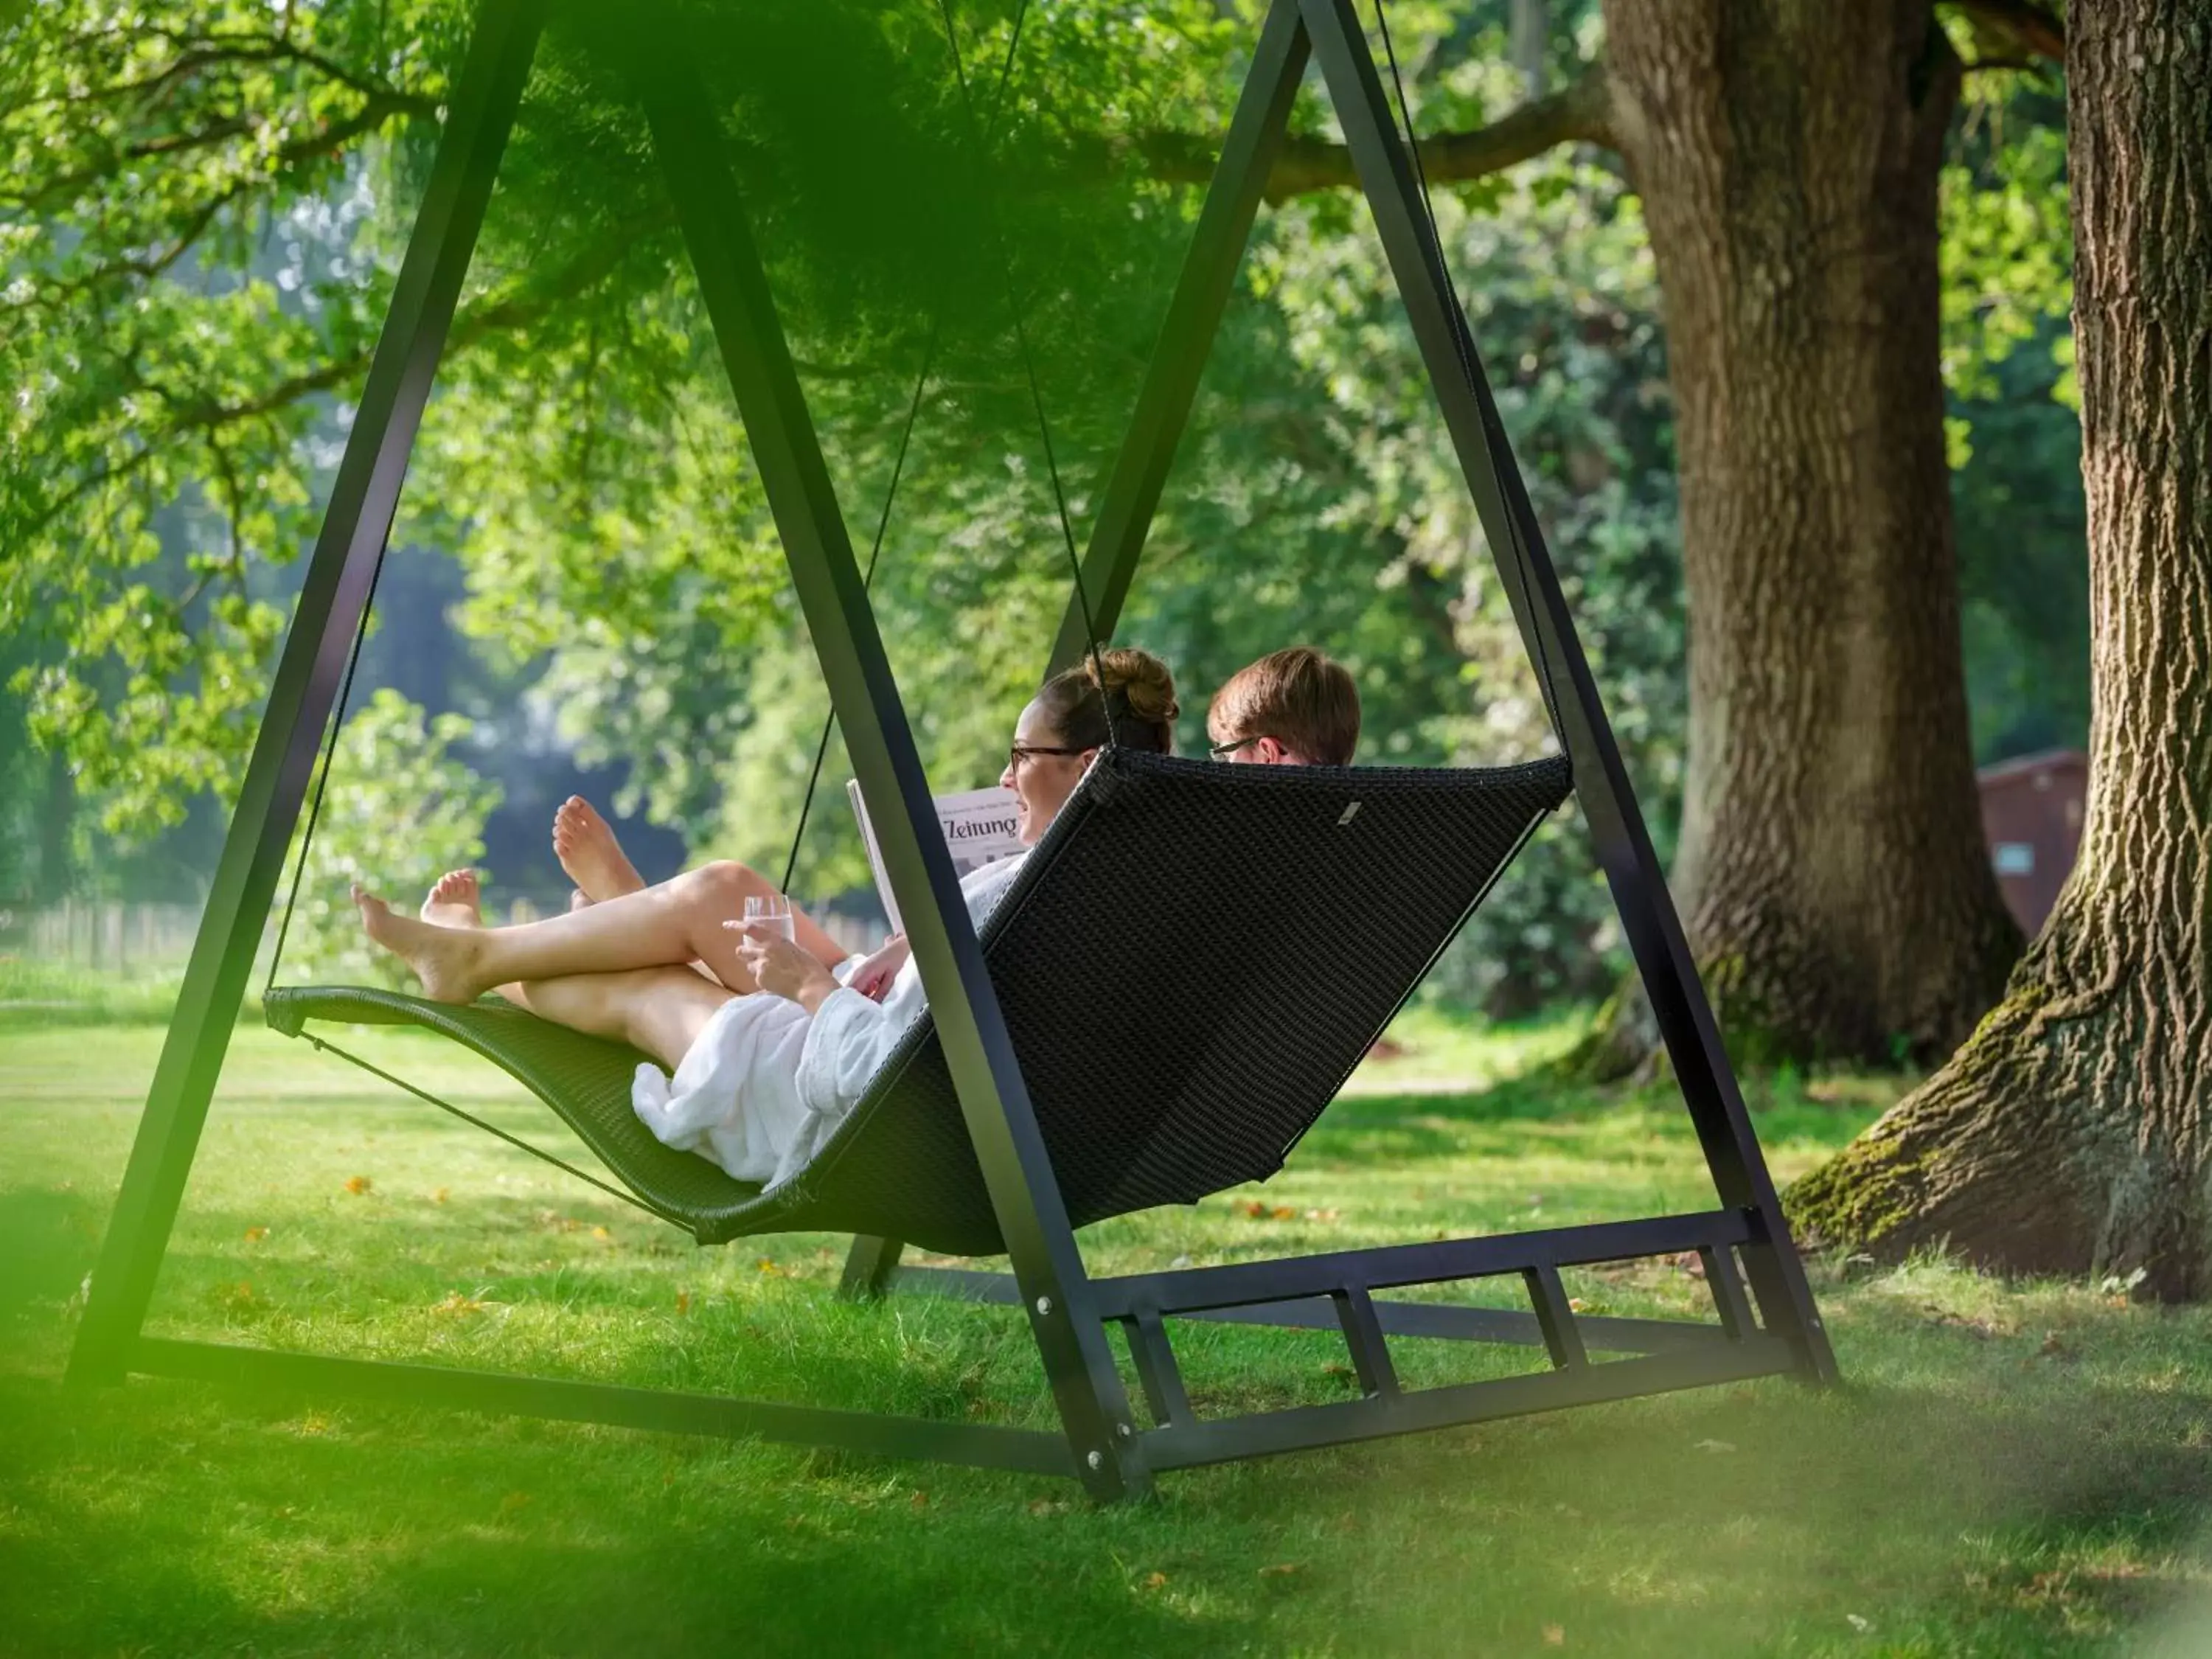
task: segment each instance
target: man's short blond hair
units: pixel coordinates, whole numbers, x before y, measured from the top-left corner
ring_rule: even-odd
[[[1360,704],[1355,684],[1348,671],[1314,647],[1301,646],[1273,652],[1237,672],[1216,693],[1208,709],[1208,729],[1215,743],[1271,737],[1304,760],[1315,764],[1341,765],[1351,763],[1360,732]]]

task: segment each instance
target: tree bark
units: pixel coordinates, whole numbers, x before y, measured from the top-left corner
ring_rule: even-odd
[[[1961,70],[1924,0],[1840,7],[1819,0],[1607,0],[1610,125],[1642,199],[1661,279],[1680,454],[1691,710],[1684,823],[1673,884],[1693,946],[1740,1055],[1875,1059],[1948,1054],[1998,994],[2020,942],[1986,860],[1975,791],[1964,679],[1938,346],[1937,171]]]
[[[2168,1300],[2212,1295],[2212,153],[2203,122],[2212,102],[2212,17],[2198,0],[2104,0],[2071,9],[2068,52],[2069,162],[2077,248],[2075,329],[2081,388],[2094,639],[2090,792],[2080,859],[2056,908],[1987,1023],[1942,1071],[1792,1194],[1792,1205],[1826,1236],[1889,1255],[1944,1241],[1980,1262],[2020,1271],[2121,1275]]]

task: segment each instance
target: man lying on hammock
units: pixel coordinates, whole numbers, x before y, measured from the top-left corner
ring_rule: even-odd
[[[489,990],[552,1022],[630,1042],[671,1070],[639,1066],[632,1097],[640,1116],[665,1144],[701,1152],[739,1180],[778,1184],[802,1168],[860,1099],[877,1069],[925,1005],[918,975],[902,958],[877,1002],[854,988],[860,968],[883,969],[886,952],[864,962],[845,957],[819,928],[793,912],[795,941],[761,924],[733,924],[745,898],[772,892],[770,883],[743,866],[722,860],[653,887],[611,895],[556,918],[496,930],[481,927],[474,872],[453,872],[435,884],[418,921],[404,918],[356,887],[355,896],[371,938],[406,961],[433,1000],[465,1003]],[[1089,665],[1054,678],[1022,712],[1002,781],[1017,795],[1021,841],[1036,845],[1108,736],[1108,690],[1120,692],[1125,708],[1112,733],[1123,747],[1170,753],[1176,703],[1167,665],[1139,650],[1104,653],[1103,689]],[[1267,732],[1229,731],[1213,720],[1214,751],[1227,759],[1314,759],[1274,720]],[[978,927],[1025,861],[1018,855],[969,873],[961,886]],[[1248,711],[1224,691],[1215,713]]]

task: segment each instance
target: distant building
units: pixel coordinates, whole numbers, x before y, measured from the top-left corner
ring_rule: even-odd
[[[2087,757],[2078,750],[2053,750],[2011,759],[1981,769],[1978,777],[1985,838],[2007,905],[2025,932],[2032,936],[2041,927],[2074,864],[2081,836],[2086,799]]]

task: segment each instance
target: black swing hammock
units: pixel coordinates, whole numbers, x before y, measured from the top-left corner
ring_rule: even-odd
[[[1189,1202],[1275,1173],[1536,827],[1570,794],[1573,777],[1564,755],[1499,769],[1239,768],[1133,750],[1109,743],[978,936],[1071,1223],[1079,1226],[1158,1206]],[[904,1241],[951,1255],[994,1255],[1006,1249],[934,1024],[926,1012],[903,1036],[848,1119],[799,1174],[773,1190],[735,1180],[702,1157],[659,1143],[632,1109],[632,1080],[645,1055],[492,1000],[456,1006],[373,987],[277,987],[275,978],[376,591],[374,573],[329,732],[263,998],[269,1022],[714,1244],[761,1233],[823,1230]],[[351,1024],[416,1027],[449,1038],[504,1070],[564,1121],[620,1183],[611,1184],[351,1053],[317,1028]],[[1029,343],[1010,283],[1008,298],[1061,533],[1093,659],[1098,647]],[[866,570],[871,586],[935,356],[933,330],[914,388]],[[824,728],[782,884],[787,890],[835,715]],[[1017,15],[998,88],[1002,102],[1027,7]],[[970,96],[948,11],[944,17],[963,99]],[[1559,718],[1547,672],[1539,675],[1555,732]]]
[[[630,1108],[639,1055],[495,1005],[463,1006],[357,988],[279,988],[264,1006],[271,1025],[358,1060],[331,1039],[349,1024],[414,1025],[453,1038],[538,1094],[597,1154],[610,1177],[571,1172],[683,1228],[703,1243],[786,1229],[858,1234],[848,1287],[884,1289],[902,1240],[950,1254],[1005,1254],[1012,1275],[918,1267],[912,1284],[992,1302],[1020,1302],[1060,1414],[1059,1432],[151,1336],[143,1328],[259,920],[264,862],[289,833],[316,749],[308,678],[334,667],[334,617],[362,624],[404,454],[542,22],[545,0],[487,0],[71,1353],[70,1376],[84,1383],[137,1373],[394,1395],[482,1410],[787,1440],[1080,1478],[1103,1500],[1148,1490],[1152,1472],[1787,1372],[1832,1380],[1834,1359],[1514,466],[1441,251],[1401,85],[1394,114],[1349,0],[1273,0],[1093,537],[1099,609],[1085,592],[1033,370],[1029,374],[1080,617],[1094,650],[1121,599],[1310,51],[1341,121],[1445,421],[1535,662],[1561,757],[1481,771],[1223,767],[1108,747],[974,939],[908,906],[957,1069],[931,1017],[906,1033],[864,1097],[814,1160],[786,1186],[763,1192],[659,1143]],[[1534,829],[1577,787],[1626,934],[1676,1072],[1717,1203],[1687,1213],[1099,1277],[1087,1272],[1070,1228],[1266,1177],[1285,1158]],[[702,83],[678,58],[647,97],[662,170],[863,776],[895,789],[878,820],[907,881],[946,886],[927,844],[926,792]],[[1341,1330],[1358,1398],[1202,1418],[1182,1386],[1169,1322],[1228,1320]],[[1577,1310],[1561,1270],[1694,1252],[1719,1322],[1603,1316]],[[1542,1345],[1550,1369],[1407,1388],[1388,1337]],[[1376,1292],[1518,1279],[1528,1309],[1384,1297]],[[1152,1425],[1139,1429],[1104,1337],[1118,1325]],[[335,702],[319,775],[326,779],[361,636]],[[358,614],[332,597],[353,571],[367,580]],[[970,134],[982,134],[953,37]]]

